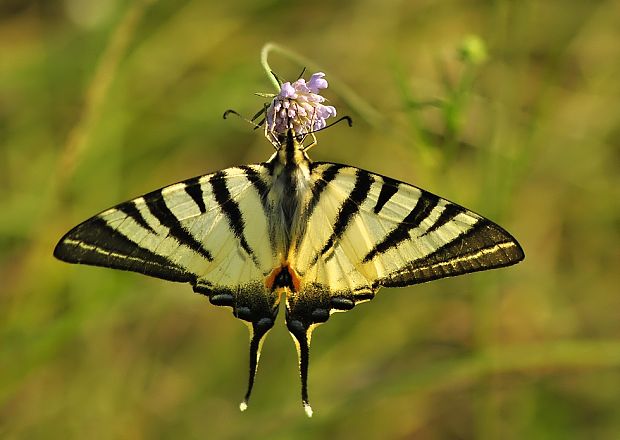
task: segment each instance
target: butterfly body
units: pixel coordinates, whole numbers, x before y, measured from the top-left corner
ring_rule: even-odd
[[[312,178],[310,170],[311,161],[304,150],[303,144],[290,131],[286,138],[282,138],[281,146],[266,164],[271,174],[270,178],[271,182],[268,196],[271,212],[268,216],[270,223],[270,231],[276,238],[275,251],[282,261],[287,261],[294,253],[292,237],[303,235],[305,231],[305,224],[303,217],[304,202],[311,191],[311,182]]]

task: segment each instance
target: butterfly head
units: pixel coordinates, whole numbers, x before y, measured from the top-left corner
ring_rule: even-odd
[[[303,143],[308,135],[302,134],[296,134],[292,128],[288,128],[285,134],[279,134],[275,142],[273,142],[276,152],[273,157],[277,159],[278,163],[284,167],[298,167],[303,164],[307,164],[311,162],[305,151],[309,148]],[[317,141],[312,134],[313,142],[309,146],[313,145]]]

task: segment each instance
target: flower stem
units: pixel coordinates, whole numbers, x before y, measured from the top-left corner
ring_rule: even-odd
[[[274,43],[269,42],[264,45],[261,49],[260,55],[261,63],[268,77],[276,89],[276,93],[280,91],[280,85],[277,80],[272,73],[273,71],[270,66],[268,60],[269,55],[270,51],[274,50],[282,52],[286,52],[287,51]]]

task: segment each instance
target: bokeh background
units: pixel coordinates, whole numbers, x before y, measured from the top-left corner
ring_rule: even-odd
[[[293,438],[620,439],[620,92],[620,3],[612,0],[569,2],[561,0],[485,1],[239,1],[1,0],[0,17],[0,438]],[[383,289],[373,302],[336,316],[314,333],[310,370],[310,394],[316,416],[307,420],[300,405],[296,353],[281,319],[264,346],[253,399],[245,414],[237,410],[247,382],[247,330],[227,309],[217,308],[186,286],[112,270],[64,264],[52,258],[54,243],[71,227],[109,206],[170,183],[229,166],[265,160],[273,150],[261,134],[239,119],[222,120],[222,112],[231,107],[251,117],[265,102],[252,93],[274,91],[258,58],[268,40],[279,43],[268,52],[269,63],[281,78],[295,79],[303,67],[326,72],[331,103],[354,119],[354,128],[341,125],[321,133],[312,158],[350,164],[413,183],[472,208],[505,226],[523,245],[527,259],[518,266],[400,289]]]

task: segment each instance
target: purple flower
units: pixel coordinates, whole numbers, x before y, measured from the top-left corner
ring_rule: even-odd
[[[267,131],[274,135],[285,134],[288,128],[292,128],[295,134],[299,135],[307,134],[325,127],[327,117],[336,116],[336,109],[332,106],[324,105],[325,98],[319,94],[320,90],[328,87],[327,81],[323,78],[325,74],[321,72],[312,75],[308,83],[302,77],[293,83],[287,82],[281,85],[280,93],[275,96],[267,110],[266,116],[267,122]]]

